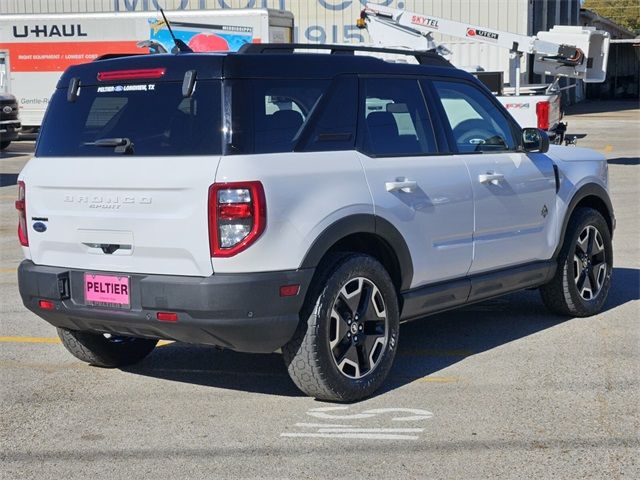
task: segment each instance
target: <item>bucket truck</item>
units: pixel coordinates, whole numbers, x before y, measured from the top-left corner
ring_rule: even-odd
[[[450,53],[446,47],[435,43],[433,32],[448,36],[505,48],[510,52],[509,89],[502,88],[502,72],[477,72],[472,72],[491,89],[522,127],[537,127],[546,130],[555,143],[562,143],[565,139],[566,124],[562,123],[561,91],[572,86],[560,88],[559,83],[560,77],[581,80],[587,83],[600,83],[605,81],[610,37],[608,32],[597,30],[593,27],[571,26],[556,26],[548,31],[541,31],[533,36],[521,35],[419,13],[368,3],[357,22],[357,26],[368,31],[374,44],[390,48],[403,48]],[[552,76],[554,80],[551,84],[540,86],[521,86],[521,62],[526,53],[534,55],[533,73]]]

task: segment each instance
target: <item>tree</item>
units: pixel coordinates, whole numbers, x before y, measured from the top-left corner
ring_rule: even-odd
[[[583,7],[611,20],[633,32],[640,33],[640,2],[637,0],[584,0]]]

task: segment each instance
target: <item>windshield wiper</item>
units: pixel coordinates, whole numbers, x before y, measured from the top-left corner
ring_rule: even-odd
[[[131,154],[135,153],[133,149],[134,145],[132,141],[125,137],[123,138],[105,138],[96,140],[93,142],[85,142],[84,145],[86,146],[109,147],[115,147],[114,153]]]

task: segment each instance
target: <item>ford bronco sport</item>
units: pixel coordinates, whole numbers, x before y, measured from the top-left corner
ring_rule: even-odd
[[[416,54],[420,65],[388,62],[348,47],[313,46],[332,53],[300,53],[302,46],[250,45],[237,53],[116,56],[69,68],[61,78],[49,106],[36,151],[19,176],[19,238],[26,258],[19,267],[19,288],[25,306],[56,327],[64,346],[79,359],[97,366],[116,367],[137,362],[150,353],[159,339],[214,345],[243,352],[272,352],[280,349],[292,379],[302,391],[321,400],[352,401],[371,395],[385,380],[398,347],[399,323],[522,289],[537,288],[551,312],[586,317],[600,312],[611,283],[614,216],[608,193],[608,165],[601,155],[587,149],[550,146],[543,131],[521,128],[478,80],[431,53]]]

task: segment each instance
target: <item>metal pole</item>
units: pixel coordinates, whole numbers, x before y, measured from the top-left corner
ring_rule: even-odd
[[[518,96],[520,95],[521,71],[521,62],[523,54],[518,52],[517,54],[516,52],[516,67],[515,71],[516,75],[515,84],[515,95]]]
[[[617,94],[618,73],[619,55],[619,50],[618,45],[615,45],[616,54],[615,55],[615,61],[616,65],[614,77],[614,82],[613,99],[615,99]]]

